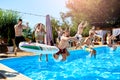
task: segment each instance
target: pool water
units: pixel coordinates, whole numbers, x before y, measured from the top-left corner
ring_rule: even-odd
[[[65,62],[55,62],[53,59],[52,55],[47,55],[49,56],[49,60],[47,63],[45,60],[45,55],[43,55],[42,61],[39,61],[39,56],[31,56],[16,58],[8,59],[4,60],[0,60],[0,63],[2,63],[25,75],[29,77],[34,80],[120,80],[120,47],[119,47],[114,51],[113,51],[108,47],[104,46],[102,47],[98,47],[94,49],[97,51],[97,55],[95,60],[92,56],[92,58],[89,57],[89,53],[85,51],[81,50],[78,50],[70,51],[70,55]]]

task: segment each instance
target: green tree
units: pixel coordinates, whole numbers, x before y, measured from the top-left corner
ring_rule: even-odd
[[[60,22],[54,18],[52,16],[51,20],[52,30],[54,41],[55,43],[58,36],[56,29],[57,29],[57,31],[60,26],[64,31],[67,27],[68,30],[70,27],[70,26],[68,22],[64,19],[62,19],[62,22]]]
[[[8,41],[10,41],[10,39],[14,37],[15,33],[14,32],[14,26],[17,22],[18,18],[20,18],[19,14],[16,12],[14,12],[10,10],[4,10],[0,9],[0,34],[2,38],[8,38]]]
[[[96,26],[114,26],[119,24],[120,22],[120,1],[118,0],[68,0],[68,3],[67,1],[66,5],[69,10],[66,14],[65,17],[71,17],[72,19],[72,23],[76,23],[74,22],[78,23],[82,20],[86,20],[90,22],[92,24]]]
[[[56,30],[54,29],[57,28],[57,30],[59,26],[60,28],[59,21],[54,18],[51,18],[51,20],[52,32],[54,41],[56,44],[56,39],[58,35],[57,34]]]

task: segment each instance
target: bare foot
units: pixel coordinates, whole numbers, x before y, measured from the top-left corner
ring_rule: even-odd
[[[59,59],[58,58],[59,55],[55,54],[53,55],[55,59]]]
[[[17,55],[17,46],[14,50],[14,53],[16,57]]]

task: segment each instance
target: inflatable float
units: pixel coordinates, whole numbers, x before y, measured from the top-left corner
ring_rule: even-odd
[[[52,46],[44,44],[36,43],[20,42],[19,47],[20,49],[24,51],[31,52],[38,54],[53,54],[58,52],[59,50],[56,46]]]

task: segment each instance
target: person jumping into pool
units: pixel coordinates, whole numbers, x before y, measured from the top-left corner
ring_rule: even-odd
[[[64,30],[60,27],[57,29],[55,26],[55,29],[58,35],[57,42],[59,43],[61,39],[61,37],[63,33]]]
[[[88,24],[86,20],[85,23],[83,20],[78,26],[78,30],[75,36],[79,41],[78,40],[76,48],[80,45],[81,45],[82,38],[82,34],[84,29],[87,25]]]
[[[106,39],[108,41],[106,41],[108,46],[112,48],[114,49],[112,50],[116,50],[117,46],[115,44],[114,45],[112,41],[116,39],[115,36],[112,35],[110,31],[109,33],[108,31]]]
[[[83,50],[88,51],[86,52],[90,52],[90,56],[92,57],[93,55],[95,59],[96,57],[96,51],[97,50],[93,49],[93,42],[92,42],[94,37],[94,33],[90,32],[92,33],[89,33],[89,35],[85,40],[83,44]]]
[[[58,60],[61,54],[62,56],[62,61],[65,61],[67,56],[69,56],[69,53],[66,48],[69,46],[69,40],[76,41],[78,40],[74,37],[71,37],[69,36],[70,34],[69,30],[65,30],[62,35],[61,38],[61,39],[57,47],[59,48],[59,51],[53,55],[56,60]]]

